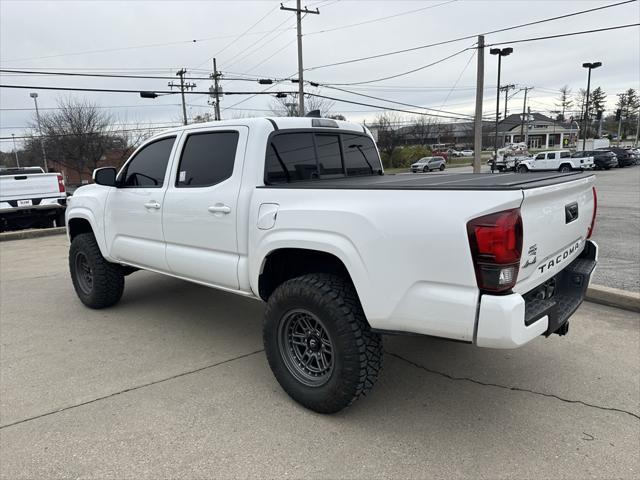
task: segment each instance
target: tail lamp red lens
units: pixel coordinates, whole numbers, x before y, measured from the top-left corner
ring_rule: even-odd
[[[57,176],[59,191],[61,193],[65,192],[65,186],[63,177],[61,174],[57,174]]]
[[[595,185],[593,188],[592,186],[593,198],[594,202],[593,213],[590,225],[587,234],[587,239],[591,238],[595,228],[595,222],[597,210],[597,195]]]
[[[502,292],[510,290],[516,284],[522,249],[522,222],[520,209],[511,209],[480,217],[467,222],[467,228],[471,251],[475,269],[477,282],[480,289],[489,292]]]

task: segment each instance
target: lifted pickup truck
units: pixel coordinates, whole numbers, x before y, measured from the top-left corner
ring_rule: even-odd
[[[0,168],[0,231],[16,228],[26,228],[34,226],[51,226],[54,222],[58,226],[64,226],[66,199],[66,191],[62,175],[57,173],[45,173],[41,167],[24,167],[20,168]]]
[[[161,133],[141,146],[119,171],[107,167],[94,172],[94,184],[77,189],[67,211],[70,275],[81,302],[92,308],[107,308],[120,300],[126,276],[137,269],[154,271],[267,302],[263,334],[266,355],[274,375],[285,391],[299,403],[318,412],[337,412],[370,390],[382,368],[382,333],[432,335],[492,348],[515,348],[543,335],[568,333],[568,320],[582,301],[597,259],[597,246],[589,240],[594,227],[596,200],[593,175],[582,173],[483,174],[384,175],[378,152],[368,130],[359,124],[316,118],[238,119],[187,126]],[[445,208],[419,208],[424,205],[441,205]]]
[[[573,157],[570,151],[566,150],[554,151],[541,152],[530,158],[520,160],[517,164],[517,171],[520,173],[526,173],[530,171],[551,171],[570,172],[573,170],[589,170],[594,168],[594,157]]]

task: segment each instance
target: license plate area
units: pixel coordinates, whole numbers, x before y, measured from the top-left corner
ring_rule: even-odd
[[[25,200],[17,200],[17,206],[20,207],[26,207],[34,205],[31,199],[27,199]]]

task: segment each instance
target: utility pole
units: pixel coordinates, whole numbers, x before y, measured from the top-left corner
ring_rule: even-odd
[[[14,152],[16,162],[16,166],[19,168],[20,167],[18,154],[16,145],[15,134],[12,133],[11,135],[13,140]]]
[[[514,89],[515,89],[515,85],[514,84],[510,84],[504,86],[500,88],[500,90],[505,92],[505,100],[504,113],[504,117],[502,118],[506,119],[508,112],[507,106],[508,102],[508,94],[509,90]]]
[[[521,140],[522,141],[525,135],[524,130],[525,119],[527,110],[526,107],[527,98],[527,94],[530,89],[532,89],[532,87],[525,87],[524,90],[525,93],[524,97],[523,108],[520,134]],[[525,138],[525,144],[527,140]]]
[[[302,10],[301,6],[301,0],[297,0],[296,8],[285,7],[281,4],[280,10],[291,11],[296,12],[297,22],[297,31],[298,65],[299,109],[298,115],[302,117],[305,115],[304,102],[304,91],[303,68],[302,39],[302,13],[309,14],[318,14],[320,13],[318,9],[314,11],[310,10],[306,7]]]
[[[48,173],[47,159],[43,135],[42,136],[41,122],[39,112],[37,99],[38,95],[37,91],[30,93],[30,97],[34,99],[38,129],[40,140],[41,149],[43,158],[44,169],[45,173]]]
[[[484,36],[479,34],[477,45],[477,69],[476,92],[475,118],[474,121],[474,149],[473,172],[476,173],[480,173],[481,169],[482,135],[482,113],[483,101],[484,79]]]
[[[184,96],[185,89],[194,89],[197,85],[194,83],[184,83],[184,76],[186,73],[186,69],[183,68],[177,72],[176,71],[176,75],[180,77],[180,84],[178,85],[171,82],[168,83],[168,86],[172,89],[175,87],[180,88],[182,102],[183,120],[183,124],[187,125],[188,123],[186,111],[185,94]]]
[[[221,120],[220,107],[220,99],[221,91],[219,85],[219,80],[221,73],[217,71],[217,67],[216,58],[213,58],[213,73],[210,77],[214,80],[214,85],[212,93],[214,98],[214,110],[215,120],[217,121]]]

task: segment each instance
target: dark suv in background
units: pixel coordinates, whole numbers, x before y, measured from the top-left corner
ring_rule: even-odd
[[[608,170],[619,166],[618,161],[616,154],[610,151],[596,150],[591,151],[577,151],[571,156],[574,158],[588,157],[592,156],[594,159],[594,163],[595,169],[603,169]]]
[[[608,147],[606,148],[598,149],[599,151],[604,152],[610,152],[614,153],[617,157],[619,167],[631,166],[635,164],[635,157],[628,149],[617,147]]]

